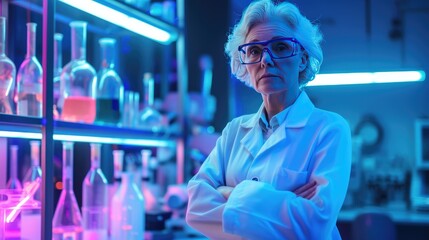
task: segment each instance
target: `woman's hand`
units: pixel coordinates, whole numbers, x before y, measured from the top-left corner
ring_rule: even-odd
[[[221,186],[217,188],[217,191],[221,193],[226,199],[228,199],[231,193],[234,188],[233,187],[225,186]]]
[[[317,187],[317,183],[316,181],[312,181],[294,190],[293,192],[298,196],[309,200],[310,199],[316,194]]]

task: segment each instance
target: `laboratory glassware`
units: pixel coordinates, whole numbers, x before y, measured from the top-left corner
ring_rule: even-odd
[[[86,176],[83,182],[82,191],[83,189],[82,213],[83,217],[84,239],[89,240],[93,239],[104,240],[108,239],[108,189],[107,180],[100,167],[100,154],[101,144],[92,143],[90,144],[91,150],[91,167]]]
[[[94,68],[86,60],[86,49],[87,23],[82,21],[74,21],[70,23],[71,31],[71,39],[72,57],[70,62],[64,66],[61,75],[60,83],[61,93],[59,104],[61,110],[61,119],[65,121],[89,123],[94,123],[96,112],[96,97],[97,77]]]
[[[37,23],[27,23],[27,52],[24,60],[18,69],[16,89],[16,94],[17,114],[23,116],[42,117],[42,111],[43,75],[43,71],[39,61],[35,55],[36,51],[36,33]]]
[[[36,140],[32,141],[30,141],[31,151],[31,166],[28,170],[23,180],[24,187],[32,182],[38,178],[42,179],[42,170],[40,166],[40,141]],[[41,200],[41,188],[40,188],[35,192],[34,196],[34,200]]]
[[[39,240],[41,236],[41,206],[40,201],[34,200],[34,194],[40,186],[41,179],[37,179],[20,190],[12,189],[0,189],[0,199],[5,199],[0,202],[0,240],[24,239],[29,240]]]
[[[111,229],[111,239],[143,239],[145,223],[144,197],[134,181],[133,170],[128,170],[122,173],[122,179],[120,187],[112,199],[110,223]]]
[[[61,240],[65,239],[70,240],[83,240],[83,231],[82,218],[76,199],[73,189],[73,142],[63,142],[63,155],[62,178],[63,188],[57,205],[55,211],[52,224],[53,228],[53,240]]]
[[[10,177],[9,179],[6,187],[9,189],[15,189],[19,190],[22,189],[22,185],[20,180],[19,179],[17,174],[18,168],[18,151],[19,147],[16,145],[11,145],[10,148]]]
[[[160,112],[155,109],[154,104],[154,79],[152,73],[145,73],[143,80],[143,92],[144,96],[143,101],[144,106],[140,114],[139,124],[139,128],[146,129],[144,130],[158,131],[162,129],[163,123],[163,117]]]
[[[54,113],[54,118],[58,120],[61,110],[58,105],[58,101],[60,96],[60,78],[62,70],[62,46],[63,34],[59,33],[55,33],[54,36],[54,72],[53,81],[53,85]]]
[[[121,180],[122,170],[124,155],[124,151],[122,150],[113,150],[113,164],[114,172],[113,181],[108,187],[108,198],[109,214],[109,218],[112,214],[112,201],[113,197],[116,193],[120,185]],[[110,219],[108,223],[109,227],[109,236],[111,232],[111,222]]]
[[[122,81],[120,77],[115,70],[115,46],[116,40],[112,38],[101,38],[99,42],[101,50],[102,59],[100,71],[98,73],[98,86],[96,104],[96,122],[101,123],[118,124],[121,119],[124,89]]]
[[[16,72],[16,68],[13,62],[7,57],[5,49],[6,49],[6,17],[0,17],[0,113],[10,114],[14,113],[12,105]]]

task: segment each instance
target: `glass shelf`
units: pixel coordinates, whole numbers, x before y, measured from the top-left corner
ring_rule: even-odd
[[[63,141],[65,140],[77,142],[93,142],[109,144],[162,147],[175,146],[177,138],[181,137],[177,134],[171,134],[165,131],[154,132],[137,129],[122,128],[113,126],[105,126],[59,121],[54,121],[54,132],[53,139],[59,141]],[[43,122],[41,118],[36,118],[13,115],[0,114],[0,137],[22,138],[29,139],[41,139],[42,135],[41,130]]]

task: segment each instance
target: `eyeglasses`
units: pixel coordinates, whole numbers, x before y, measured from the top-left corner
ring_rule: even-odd
[[[301,44],[294,38],[280,38],[274,39],[268,41],[247,43],[239,46],[238,48],[240,61],[243,64],[250,64],[259,63],[262,59],[264,51],[268,52],[272,59],[281,59],[288,58],[294,56],[298,53],[299,48],[303,48]]]

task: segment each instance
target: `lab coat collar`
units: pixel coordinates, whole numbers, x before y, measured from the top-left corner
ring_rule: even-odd
[[[242,138],[241,142],[244,146],[255,158],[265,152],[272,147],[275,146],[281,142],[286,140],[286,128],[300,128],[305,126],[312,113],[315,108],[308,96],[305,92],[302,92],[298,98],[295,102],[291,107],[287,116],[284,122],[280,124],[279,128],[273,133],[272,137],[268,138],[265,144],[263,139],[262,132],[261,128],[259,124],[259,120],[263,111],[264,106],[262,105],[259,109],[257,113],[253,115],[250,119],[241,124],[239,127],[249,129],[251,130]]]
[[[300,128],[305,126],[312,113],[314,109],[314,105],[309,98],[305,91],[302,91],[295,102],[292,106],[284,123],[279,125],[283,125],[287,128]],[[259,120],[263,111],[264,107],[263,103],[262,103],[257,113],[255,114],[248,120],[239,125],[243,128],[253,128],[259,124]]]

